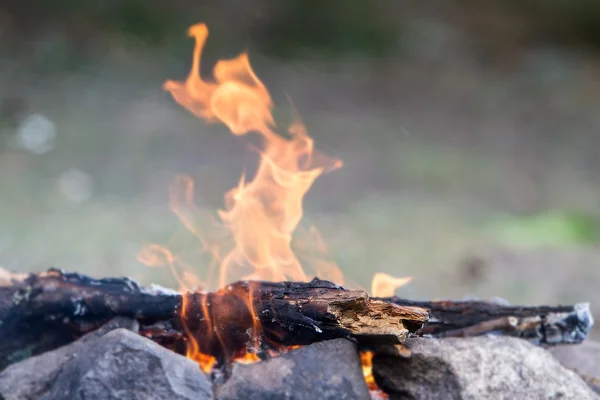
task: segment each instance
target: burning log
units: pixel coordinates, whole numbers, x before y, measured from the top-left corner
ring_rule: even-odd
[[[399,298],[395,297],[381,299],[402,306],[422,307],[430,310],[431,316],[429,320],[416,334],[423,335],[430,335],[437,338],[450,337],[464,337],[477,336],[489,333],[497,333],[502,335],[519,337],[528,340],[537,345],[576,344],[585,341],[593,325],[593,318],[587,303],[563,306],[510,306],[497,303],[481,301],[413,301]]]
[[[537,344],[579,343],[584,340],[591,329],[593,321],[587,305],[564,306],[516,307],[484,302],[416,302],[395,297],[374,299],[362,291],[347,290],[330,282],[316,279],[311,282],[271,282],[239,281],[214,293],[189,293],[184,295],[159,287],[142,287],[128,278],[94,279],[83,275],[51,269],[47,272],[36,274],[12,274],[0,271],[0,353],[0,370],[11,363],[64,345],[101,326],[113,317],[121,316],[136,319],[140,325],[140,333],[162,345],[178,352],[211,355],[224,364],[249,350],[264,359],[274,350],[342,337],[352,337],[364,348],[388,344],[402,344],[410,333],[440,337],[476,336],[491,332],[528,339]]]
[[[347,290],[330,282],[316,279],[309,283],[289,282],[236,282],[214,293],[190,293],[183,295],[158,287],[144,288],[128,278],[94,279],[83,275],[51,269],[47,272],[36,274],[0,274],[0,360],[0,369],[18,360],[50,350],[75,340],[84,333],[97,328],[113,317],[119,316],[137,319],[141,333],[163,345],[181,353],[190,351],[213,356],[224,363],[249,349],[260,355],[266,355],[269,350],[343,337],[353,337],[360,343],[403,343],[409,333],[418,330],[429,316],[426,309],[410,306],[400,306],[383,301],[370,299],[366,292]],[[186,346],[186,341],[191,338],[193,343]]]

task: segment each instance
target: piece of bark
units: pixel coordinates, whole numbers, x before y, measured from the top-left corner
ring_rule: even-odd
[[[599,398],[578,375],[565,368],[546,351],[523,340],[511,337],[477,337],[473,338],[446,338],[442,339],[420,338],[410,338],[405,344],[413,353],[409,359],[388,353],[376,353],[373,359],[373,375],[380,388],[390,395],[390,400],[409,399],[438,400],[515,399],[569,399],[592,400]]]
[[[481,301],[414,301],[394,297],[383,299],[395,304],[422,307],[430,310],[431,315],[429,320],[417,333],[421,335],[430,335],[437,338],[450,337],[469,337],[490,333],[523,338],[537,345],[576,344],[583,342],[589,334],[593,326],[593,318],[587,303],[564,306],[510,306],[496,303]]]
[[[330,341],[315,343],[289,352],[272,359],[249,365],[235,364],[230,378],[222,385],[215,389],[215,398],[219,400],[233,400],[237,399],[254,400],[274,400],[278,399],[311,400],[315,399],[328,400],[370,400],[370,395],[363,376],[360,359],[357,346],[349,340],[343,339],[335,339]]]
[[[420,307],[402,306],[371,299],[364,291],[351,291],[329,282],[316,279],[311,282],[236,282],[214,293],[190,293],[183,295],[156,288],[144,288],[128,278],[94,279],[80,274],[68,273],[53,269],[41,274],[5,275],[4,284],[0,283],[0,363],[0,369],[22,357],[41,353],[73,341],[82,334],[101,326],[109,319],[118,316],[133,318],[139,322],[141,333],[163,345],[183,354],[187,336],[196,337],[200,352],[214,356],[225,363],[249,348],[264,355],[269,350],[283,346],[304,345],[319,341],[343,337],[352,337],[361,342],[402,343],[410,332],[420,328],[428,317],[428,312]]]

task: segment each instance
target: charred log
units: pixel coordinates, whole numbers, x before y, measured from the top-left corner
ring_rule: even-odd
[[[184,352],[188,338],[194,337],[199,352],[212,355],[223,362],[249,349],[260,354],[282,346],[304,345],[319,341],[349,336],[363,343],[375,342],[385,344],[402,343],[410,332],[420,328],[429,316],[426,309],[410,306],[400,306],[384,301],[370,299],[366,292],[347,290],[330,282],[316,279],[309,283],[289,282],[236,282],[214,293],[190,293],[183,295],[160,288],[146,288],[127,278],[94,279],[86,276],[52,269],[45,273],[33,274],[11,274],[4,272],[0,279],[0,369],[20,359],[47,351],[70,342],[87,332],[96,329],[112,318],[119,316],[132,318],[138,321],[142,334],[175,351]]]
[[[347,290],[330,282],[316,279],[311,282],[236,282],[216,292],[180,294],[160,287],[143,287],[128,278],[94,279],[80,274],[68,273],[53,269],[40,274],[11,274],[0,269],[0,370],[11,363],[64,345],[101,326],[114,317],[129,317],[139,322],[141,334],[181,354],[191,347],[190,338],[196,339],[196,351],[214,356],[224,364],[247,349],[265,358],[272,350],[342,337],[354,338],[364,348],[403,343],[409,333],[439,337],[464,337],[493,333],[524,338],[536,344],[580,343],[589,334],[593,323],[588,305],[525,307],[507,306],[494,303],[466,301],[416,302],[395,297],[379,299],[370,298],[364,291]]]
[[[422,307],[430,310],[431,315],[429,321],[416,333],[420,335],[429,335],[440,338],[445,337],[464,337],[477,336],[490,333],[523,338],[528,340],[537,345],[575,344],[583,342],[587,337],[593,325],[593,318],[587,303],[563,306],[509,306],[496,303],[481,301],[414,301],[394,297],[383,299],[398,305]]]

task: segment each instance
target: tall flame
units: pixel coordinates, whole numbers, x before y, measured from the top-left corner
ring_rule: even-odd
[[[213,67],[213,80],[203,80],[200,75],[202,52],[208,36],[207,26],[201,23],[190,27],[188,33],[195,41],[191,71],[185,81],[166,80],[164,87],[176,101],[194,115],[211,123],[222,123],[236,136],[242,136],[252,132],[257,133],[262,142],[258,167],[254,177],[249,180],[243,174],[236,186],[225,195],[225,209],[217,211],[218,219],[204,212],[194,204],[194,182],[189,176],[178,176],[171,187],[170,207],[184,225],[199,241],[201,250],[211,253],[214,261],[202,282],[181,257],[165,247],[154,245],[147,247],[137,257],[147,265],[168,265],[184,291],[224,287],[229,282],[240,279],[279,281],[287,280],[306,281],[309,276],[292,250],[292,237],[303,215],[302,202],[305,195],[316,179],[323,173],[340,167],[342,162],[321,156],[314,151],[314,142],[308,135],[304,126],[298,119],[289,126],[285,135],[278,133],[272,111],[274,105],[267,89],[251,68],[247,52],[234,58],[220,61]],[[185,327],[189,339],[188,356],[199,362],[205,371],[209,371],[216,359],[200,352],[198,343],[189,328]],[[342,274],[336,264],[319,259],[314,264],[312,272],[341,284]],[[394,280],[390,277],[377,275],[372,288],[373,294],[384,295],[408,280]],[[326,250],[318,232],[311,229],[309,247],[315,247],[321,254]],[[182,305],[183,322],[186,323],[188,303]],[[252,299],[245,298],[254,322]],[[256,361],[256,356],[246,355],[244,361]],[[213,313],[211,323],[216,327],[219,323]],[[256,325],[253,331],[257,337],[261,327]],[[211,238],[209,234],[215,231],[220,233]],[[211,315],[206,309],[205,316]]]
[[[302,199],[315,180],[326,169],[338,168],[342,163],[338,160],[332,160],[316,166],[313,160],[314,145],[301,122],[295,122],[288,129],[288,139],[275,132],[275,123],[272,113],[273,104],[267,89],[252,70],[247,53],[243,53],[232,59],[218,61],[213,70],[214,81],[205,81],[200,76],[201,55],[208,35],[206,24],[196,24],[189,29],[189,35],[196,39],[192,67],[186,82],[167,81],[164,86],[178,103],[195,115],[210,122],[220,122],[226,125],[234,135],[241,136],[254,131],[261,136],[263,144],[258,169],[253,179],[249,181],[243,175],[238,185],[226,194],[226,209],[218,212],[220,219],[232,236],[235,246],[223,258],[220,263],[218,284],[222,286],[236,278],[270,280],[274,281],[289,280],[305,281],[307,276],[291,248],[292,235],[302,218]],[[174,209],[186,226],[196,233],[196,228],[187,217],[179,213],[177,205],[182,202],[176,199]],[[184,203],[190,204],[189,193]],[[240,270],[247,272],[240,276]]]

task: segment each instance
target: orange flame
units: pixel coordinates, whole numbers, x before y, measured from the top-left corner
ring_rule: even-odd
[[[364,352],[360,352],[360,356],[363,369],[363,374],[368,387],[372,390],[377,387],[374,378],[372,374],[372,363],[373,353],[369,351]]]
[[[236,247],[223,257],[220,263],[218,285],[223,286],[235,278],[244,278],[276,281],[287,280],[305,281],[307,276],[291,248],[292,235],[302,217],[302,199],[317,177],[327,169],[338,168],[342,163],[337,159],[315,167],[313,157],[313,142],[300,122],[293,123],[288,129],[289,138],[285,138],[275,132],[275,123],[272,113],[273,103],[266,88],[251,68],[247,54],[243,53],[232,59],[219,61],[213,69],[214,81],[204,81],[200,76],[200,63],[202,51],[208,36],[208,30],[205,24],[196,24],[189,29],[189,33],[196,41],[191,72],[185,82],[167,81],[164,86],[178,103],[197,116],[211,122],[217,121],[226,125],[234,135],[240,136],[252,132],[258,133],[263,141],[258,169],[253,179],[249,183],[243,175],[238,185],[226,194],[226,209],[218,212],[220,219],[232,236]],[[188,217],[182,214],[178,205],[182,202],[179,198],[174,201],[172,206],[185,225],[196,234],[198,230]],[[190,190],[186,190],[183,201],[187,206],[192,206]]]
[[[170,191],[170,208],[199,242],[201,250],[210,254],[213,260],[203,281],[199,280],[194,270],[188,266],[183,257],[162,246],[151,245],[138,255],[139,260],[148,265],[168,265],[183,291],[223,287],[229,282],[240,279],[279,281],[287,280],[306,281],[308,276],[292,249],[292,237],[303,215],[302,200],[316,179],[324,172],[339,168],[343,163],[319,155],[314,150],[314,143],[298,118],[288,127],[286,135],[278,134],[272,112],[274,105],[267,89],[250,66],[248,54],[243,53],[234,58],[217,62],[213,69],[213,80],[203,80],[200,75],[201,55],[208,36],[208,27],[202,23],[190,27],[188,33],[195,41],[191,71],[185,81],[166,80],[164,87],[180,105],[196,116],[209,122],[219,122],[227,126],[233,135],[242,136],[252,132],[257,133],[262,141],[258,168],[253,178],[249,180],[243,174],[236,186],[225,195],[225,209],[217,211],[218,218],[201,210],[194,202],[194,181],[188,176],[177,176]],[[203,370],[209,371],[215,362],[214,358],[201,353],[195,336],[185,327],[189,341],[187,355],[201,364]],[[383,274],[375,274],[372,293],[381,297],[410,279],[395,279]],[[335,263],[320,259],[312,266],[317,275],[341,284],[343,275]],[[317,231],[311,228],[309,245],[322,254],[326,252],[326,248]],[[254,325],[253,334],[257,339],[261,328],[258,324],[250,298],[242,299],[248,306]],[[185,326],[188,309],[187,298],[183,295],[182,318]],[[248,354],[242,357],[241,362],[257,361],[256,355]],[[205,315],[209,319],[211,314],[206,310]]]
[[[203,283],[198,280],[182,259],[166,248],[156,245],[150,246],[138,255],[139,260],[149,265],[168,265],[183,291],[193,291],[199,287],[210,288],[222,287],[233,280],[246,279],[279,281],[286,280],[306,281],[308,277],[291,248],[292,236],[302,217],[302,199],[316,178],[324,172],[341,166],[340,160],[328,160],[322,156],[318,163],[313,142],[299,120],[288,126],[286,137],[277,133],[272,111],[273,103],[266,88],[251,68],[247,54],[243,53],[232,59],[218,61],[213,70],[213,80],[203,80],[200,76],[201,55],[209,32],[205,24],[196,24],[189,29],[189,35],[195,39],[192,68],[185,82],[168,80],[163,86],[178,103],[195,115],[209,122],[222,122],[235,136],[242,136],[255,131],[262,140],[259,164],[255,176],[249,181],[243,174],[237,186],[225,195],[225,209],[218,211],[218,220],[209,215],[204,215],[194,202],[194,181],[188,176],[177,176],[171,188],[170,207],[184,225],[199,241],[202,250],[211,254],[214,261]],[[186,332],[189,338],[188,357],[198,361],[205,370],[210,370],[215,359],[202,354],[191,332]],[[320,262],[316,266],[320,274],[342,278],[336,264]],[[249,297],[244,300],[253,318],[255,338],[261,330]],[[209,232],[219,232],[214,239],[207,235],[207,225],[212,226]],[[188,305],[184,302],[181,312],[185,318]],[[255,356],[247,355],[242,361],[255,360]]]
[[[360,353],[363,375],[368,388],[371,393],[371,398],[386,399],[390,397],[387,394],[381,390],[377,384],[373,375],[373,358],[374,354],[370,351],[366,351]]]
[[[374,297],[389,297],[393,296],[396,289],[406,284],[412,280],[412,277],[408,277],[396,278],[390,275],[383,273],[375,273],[372,279],[371,290],[371,295]]]

